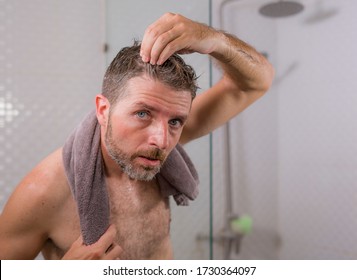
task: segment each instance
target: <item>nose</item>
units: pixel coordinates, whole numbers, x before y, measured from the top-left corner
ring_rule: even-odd
[[[168,129],[168,125],[166,121],[157,121],[156,123],[152,125],[150,133],[149,142],[150,146],[154,146],[162,150],[164,150],[168,148],[169,144]]]

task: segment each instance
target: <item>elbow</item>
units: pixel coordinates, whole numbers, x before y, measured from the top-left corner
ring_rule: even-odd
[[[266,60],[264,63],[259,65],[251,75],[250,73],[250,79],[242,79],[244,82],[240,84],[238,82],[238,87],[241,91],[246,92],[254,93],[258,95],[260,97],[264,95],[272,86],[275,75],[275,71],[274,68],[271,63]]]
[[[267,81],[267,87],[266,91],[268,91],[271,87],[273,83],[275,75],[275,70],[272,64],[271,63],[267,63],[269,64],[267,74],[268,78],[267,76],[268,83]]]
[[[275,70],[272,64],[267,61],[265,67],[264,65],[264,70],[262,75],[261,78],[258,89],[262,94],[262,95],[269,91],[273,83],[275,75]]]

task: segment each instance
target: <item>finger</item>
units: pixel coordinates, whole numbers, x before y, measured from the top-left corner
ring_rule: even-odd
[[[172,29],[168,31],[159,36],[152,46],[150,57],[150,63],[154,65],[155,64],[163,64],[166,60],[169,57],[177,51],[181,49],[175,47],[175,44],[171,44],[175,41],[180,37],[180,34],[179,34]],[[163,53],[164,49],[166,51]]]
[[[110,260],[119,259],[120,256],[123,251],[123,249],[118,245],[113,243],[109,250],[108,249],[106,253],[103,257],[103,259]]]
[[[84,243],[82,235],[80,235],[72,244],[72,246],[76,245],[74,246],[80,246],[84,244]]]
[[[116,229],[114,225],[110,225],[106,231],[100,238],[97,242],[92,245],[94,245],[99,246],[106,249],[112,244],[116,237]]]
[[[76,253],[74,256],[73,253],[74,252],[78,251],[78,248],[80,248],[85,245],[84,244],[83,239],[81,234],[71,245],[69,249],[64,255],[62,258],[64,260],[68,260],[75,259],[77,258]]]
[[[169,43],[163,48],[157,61],[157,64],[160,65],[164,63],[167,59],[175,53],[188,53],[192,52],[188,50],[189,48],[189,46],[185,45],[181,38],[182,37],[179,37]]]
[[[144,62],[149,62],[151,58],[151,53],[152,47],[157,38],[163,33],[164,33],[172,28],[173,26],[171,19],[171,18],[175,15],[171,13],[167,13],[161,17],[156,21],[149,26],[145,31],[142,42],[141,47],[141,55]]]

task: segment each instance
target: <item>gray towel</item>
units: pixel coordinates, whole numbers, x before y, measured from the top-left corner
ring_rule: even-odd
[[[63,161],[66,175],[77,205],[83,239],[85,244],[89,245],[96,242],[107,229],[109,225],[109,216],[110,212],[108,195],[105,183],[103,164],[100,142],[100,126],[98,122],[94,110],[83,120],[67,140],[63,148]],[[177,145],[170,154],[166,160],[157,177],[161,192],[163,196],[168,196],[172,195],[178,205],[188,205],[188,200],[194,200],[198,194],[198,175],[191,160],[180,145]]]

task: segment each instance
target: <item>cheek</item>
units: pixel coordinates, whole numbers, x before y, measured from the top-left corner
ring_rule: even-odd
[[[180,138],[182,133],[182,129],[179,131],[177,131],[173,133],[169,136],[170,138],[170,143],[172,143],[173,147],[174,145],[175,147],[178,142]]]
[[[112,135],[114,139],[124,150],[128,150],[134,148],[134,149],[144,143],[145,143],[145,139],[147,138],[145,130],[141,129],[134,125],[126,124],[121,124],[114,127],[112,127]]]
[[[129,134],[130,133],[135,129],[135,127],[132,121],[123,113],[122,114],[114,113],[116,114],[112,114],[109,121],[114,135],[122,137]]]

